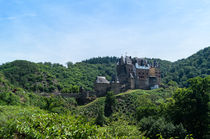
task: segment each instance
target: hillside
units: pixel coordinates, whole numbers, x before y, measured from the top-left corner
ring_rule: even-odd
[[[203,77],[207,75],[210,75],[210,47],[206,47],[208,48],[203,49],[189,57],[185,59],[179,60],[173,63],[171,67],[168,71],[168,75],[163,78],[163,80],[165,80],[167,82],[171,80],[176,81],[180,86],[184,86],[184,85],[189,78],[193,78],[194,77],[199,76]]]
[[[40,69],[38,64],[32,62],[21,60],[17,60],[12,62],[4,64],[0,66],[0,70],[8,81],[9,81],[9,83],[16,87],[24,88],[25,89],[29,91],[38,92],[52,92],[56,89],[57,85],[56,77],[50,74],[46,71]]]
[[[61,138],[77,138],[84,139],[88,138],[93,137],[97,134],[97,130],[96,126],[91,123],[87,122],[84,118],[80,117],[76,117],[72,115],[68,114],[59,115],[55,113],[50,113],[47,111],[42,110],[38,108],[32,107],[10,106],[0,106],[0,138],[14,139],[15,138],[28,138],[32,139],[39,138],[52,138],[56,139]]]
[[[2,75],[4,74],[0,72],[0,92],[3,91],[7,91],[12,89],[13,88],[11,84],[10,84],[8,80],[6,80],[4,75]]]
[[[58,64],[53,64],[49,62],[43,63],[35,63],[23,60],[18,60],[8,63],[6,63],[0,66],[0,71],[2,74],[2,81],[7,79],[7,84],[10,84],[11,86],[23,88],[26,90],[34,92],[66,92],[64,93],[73,92],[79,92],[79,87],[83,87],[86,91],[92,91],[93,89],[95,80],[98,75],[106,76],[109,81],[116,75],[116,71],[115,66],[116,66],[117,58],[115,57],[99,57],[82,61],[75,64],[69,62],[67,63],[68,67]],[[210,74],[210,47],[208,47],[185,59],[179,60],[173,63],[169,61],[158,59],[148,59],[148,61],[153,61],[155,60],[159,63],[161,72],[162,83],[165,84],[172,80],[178,83],[181,87],[186,85],[186,81],[190,78],[194,77],[199,76],[203,77]]]
[[[172,96],[172,94],[176,88],[172,87],[165,89],[159,88],[161,89],[149,90],[139,90],[141,89],[134,90],[130,90],[126,92],[116,95],[116,101],[117,99],[116,105],[114,109],[114,113],[117,114],[124,115],[131,120],[136,118],[136,110],[138,106],[144,105],[148,103],[151,103],[155,105],[158,105],[162,103],[168,98]],[[98,112],[101,107],[104,107],[105,99],[105,97],[100,97],[102,98],[98,98],[92,102],[88,104],[81,106],[79,106],[78,113],[92,118],[96,117]]]
[[[49,62],[45,63],[35,63],[23,60],[17,60],[12,62],[1,65],[0,69],[2,81],[3,84],[3,79],[8,80],[8,82],[15,87],[19,87],[29,91],[36,92],[56,92],[60,91],[61,92],[78,92],[80,86],[87,90],[93,90],[94,82],[98,75],[102,75],[106,76],[110,81],[115,74],[115,63],[95,64],[90,64],[83,62],[77,63],[68,67],[68,68],[62,65],[58,64],[53,64]]]
[[[91,64],[83,62],[78,62],[80,63],[73,64],[69,66],[67,68],[61,65],[57,64],[45,63],[39,64],[42,69],[55,76],[57,81],[58,81],[61,86],[61,88],[68,88],[70,84],[71,85],[74,85],[83,87],[86,90],[93,90],[94,83],[96,78],[98,75],[102,75],[107,77],[107,79],[111,80],[112,76],[116,75],[115,74],[115,64],[113,63],[95,64]]]

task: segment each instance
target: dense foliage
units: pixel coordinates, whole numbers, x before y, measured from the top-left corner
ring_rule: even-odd
[[[0,105],[9,105],[28,106],[32,106],[39,107],[39,108],[47,110],[51,112],[58,113],[64,113],[68,111],[68,110],[72,110],[73,111],[77,105],[75,98],[65,98],[57,96],[46,97],[42,96],[32,93],[26,93],[22,90],[21,90],[14,93],[12,92],[4,92],[0,93]]]
[[[0,92],[5,91],[11,90],[13,87],[9,82],[10,81],[6,80],[4,75],[0,72]]]
[[[50,93],[54,92],[75,93],[79,92],[80,87],[82,87],[86,90],[93,90],[94,83],[96,76],[101,75],[105,75],[110,81],[115,74],[115,63],[101,64],[91,64],[80,62],[66,68],[65,66],[58,64],[53,64],[48,62],[46,63],[35,63],[21,60],[17,60],[10,63],[7,63],[0,66],[0,72],[2,72],[5,77],[10,83],[16,87],[20,87],[26,90],[36,92],[50,92]]]
[[[20,107],[12,106],[14,107],[8,106],[0,106],[0,138],[66,138],[85,139],[87,138],[95,135],[97,130],[96,126],[86,121],[84,118],[71,116],[71,114],[59,115],[55,113],[48,113],[45,111],[41,110],[37,108],[29,107]]]
[[[165,138],[170,137],[175,137],[184,138],[186,135],[186,131],[183,126],[182,124],[176,125],[175,126],[172,122],[166,121],[164,117],[158,117],[160,118],[152,117],[145,117],[141,119],[139,123],[139,128],[141,131],[145,131],[145,134],[147,137],[154,138],[159,134],[161,134],[161,136]]]
[[[191,56],[186,59],[179,60],[173,63],[171,67],[172,68],[169,68],[167,76],[166,76],[162,79],[165,80],[167,82],[171,80],[176,81],[181,87],[186,86],[187,80],[194,77],[199,76],[203,77],[207,75],[210,75],[210,47],[208,47],[204,49]]]
[[[172,120],[176,123],[181,123],[185,126],[188,131],[192,132],[195,136],[197,138],[203,137],[207,135],[209,128],[210,125],[208,125],[209,115],[208,111],[210,108],[209,102],[210,94],[210,76],[204,77],[206,78],[197,77],[189,80],[189,84],[190,84],[189,88],[182,88],[177,90],[173,95],[173,101],[167,104],[166,112],[165,115],[166,115]]]
[[[0,65],[0,72],[1,70],[5,77],[5,78],[9,80],[10,83],[16,87],[20,87],[25,89],[29,91],[38,92],[54,92],[57,86],[56,80],[54,76],[50,74],[46,71],[41,70],[37,64],[31,62],[20,60],[16,60],[16,61],[2,65],[1,67]]]

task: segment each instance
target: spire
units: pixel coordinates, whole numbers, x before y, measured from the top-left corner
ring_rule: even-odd
[[[119,61],[120,65],[123,65],[124,63],[124,57],[122,56],[121,55],[120,62]]]

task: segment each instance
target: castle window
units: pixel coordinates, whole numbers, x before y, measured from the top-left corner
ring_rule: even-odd
[[[139,76],[139,78],[143,79],[145,77],[143,76]]]

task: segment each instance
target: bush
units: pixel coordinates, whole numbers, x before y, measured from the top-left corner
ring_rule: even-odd
[[[0,106],[0,138],[72,138],[85,139],[97,134],[97,127],[88,122],[83,118],[81,117],[77,117],[73,116],[70,114],[59,115],[54,113],[48,113],[37,108],[29,107],[24,107],[26,108],[13,106],[13,107],[4,106],[4,107]]]
[[[147,137],[153,138],[157,138],[156,137],[157,134],[161,134],[164,138],[173,137],[177,137],[184,138],[186,135],[186,131],[183,126],[182,124],[176,125],[175,125],[172,123],[167,121],[162,117],[161,117],[157,119],[153,117],[146,117],[148,118],[143,118],[139,123],[139,127],[140,131],[145,132]]]
[[[129,125],[129,122],[122,118],[118,117],[119,119],[117,121],[113,121],[107,126],[99,128],[99,134],[100,138],[102,135],[102,137],[111,138],[126,138],[124,139],[133,138],[142,138],[143,136],[139,130],[138,130],[136,126],[132,125]]]
[[[0,105],[20,105],[20,97],[11,92],[4,92],[0,93]]]
[[[153,106],[141,106],[137,108],[137,120],[140,120],[144,117],[152,116],[157,114],[158,112],[157,107]]]

